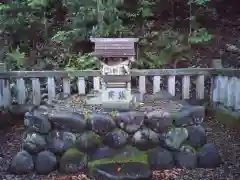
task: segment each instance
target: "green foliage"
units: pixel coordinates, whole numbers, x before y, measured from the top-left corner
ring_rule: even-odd
[[[212,39],[212,35],[208,33],[208,31],[204,28],[200,28],[202,29],[198,29],[194,31],[193,32],[190,36],[189,35],[188,42],[191,44],[200,44],[210,41]]]
[[[97,69],[98,65],[98,59],[95,57],[89,54],[82,55],[80,54],[78,55],[69,57],[68,60],[68,64],[66,66],[66,70],[78,70],[93,69]]]
[[[25,63],[26,57],[25,53],[24,52],[20,52],[20,50],[18,46],[15,51],[7,53],[7,60],[11,62],[12,66],[16,67],[14,68],[19,70],[23,68]]]
[[[210,0],[189,0],[186,2],[182,2],[182,14],[190,13],[188,17],[183,15],[180,19],[189,21],[189,25],[188,32],[184,33],[174,29],[174,22],[178,17],[172,14],[173,17],[162,20],[162,25],[158,26],[157,18],[162,16],[161,12],[171,12],[176,3],[165,0],[162,1],[148,0],[126,1],[122,0],[25,0],[12,0],[5,3],[0,3],[0,34],[8,34],[4,36],[8,48],[7,51],[6,61],[10,61],[15,70],[23,67],[26,58],[34,59],[37,62],[33,68],[41,67],[44,69],[51,64],[54,69],[62,68],[74,70],[93,69],[98,68],[97,59],[83,52],[90,52],[82,47],[78,48],[78,44],[89,39],[89,37],[139,37],[140,41],[136,66],[139,68],[161,68],[178,60],[189,60],[188,55],[191,50],[191,45],[202,45],[209,41],[214,37],[197,21],[198,13],[201,9],[202,14],[209,9],[207,6]],[[37,57],[31,58],[31,50],[37,51]],[[189,9],[184,7],[187,2]]]

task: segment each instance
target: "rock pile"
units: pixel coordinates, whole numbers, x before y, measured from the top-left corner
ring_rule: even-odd
[[[152,170],[167,169],[178,167],[179,168],[214,168],[220,165],[221,160],[214,144],[207,144],[206,133],[204,128],[199,124],[194,123],[199,118],[203,118],[204,114],[204,108],[187,106],[176,113],[170,112],[164,112],[160,110],[155,110],[147,113],[139,111],[103,113],[93,111],[85,113],[57,111],[49,111],[47,107],[43,106],[33,108],[25,113],[24,122],[26,129],[23,135],[22,140],[23,150],[17,153],[13,159],[9,169],[13,173],[20,174],[34,172],[41,174],[47,174],[57,169],[62,173],[69,174],[83,172],[88,172],[91,176],[106,179],[144,179],[150,179],[152,175]]]

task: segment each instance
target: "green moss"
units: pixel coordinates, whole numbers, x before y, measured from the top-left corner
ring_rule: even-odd
[[[122,163],[135,162],[142,163],[146,165],[148,165],[148,156],[146,152],[142,152],[142,153],[133,156],[129,156],[117,155],[115,157],[111,158],[104,158],[99,160],[95,160],[88,163],[88,165],[90,169],[96,167],[94,166],[105,164],[118,163]]]
[[[117,116],[117,112],[118,113],[116,110],[112,110],[114,111],[110,112],[110,115],[113,120],[115,120]]]
[[[91,120],[90,119],[91,113],[89,111],[85,111],[87,112],[84,112],[84,119],[87,121]]]
[[[219,108],[215,108],[213,109],[214,113],[214,116],[216,120],[225,125],[232,128],[236,128],[240,129],[240,116],[239,114],[235,114],[234,116],[233,112],[230,111],[232,110],[224,109],[225,110]]]
[[[198,151],[189,145],[183,144],[180,149],[181,151],[186,152],[193,152],[194,153]]]
[[[101,145],[103,144],[102,141],[101,137],[95,133],[91,131],[90,131],[88,132],[87,133],[88,139],[89,139],[93,140],[95,144],[100,146]]]
[[[79,155],[77,154],[82,155],[82,153],[76,148],[70,148],[64,153],[63,157],[66,157],[74,155]]]
[[[168,132],[175,129],[176,127],[174,125],[170,125],[172,126],[169,126],[167,130]]]

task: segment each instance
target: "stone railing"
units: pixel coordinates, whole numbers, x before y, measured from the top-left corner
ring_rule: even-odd
[[[100,81],[101,77],[100,71],[96,70],[86,70],[84,71],[21,71],[1,72],[0,75],[1,90],[0,99],[0,106],[6,107],[11,105],[13,96],[11,88],[12,85],[15,84],[17,90],[15,92],[16,99],[18,104],[25,104],[26,100],[28,97],[27,89],[31,89],[31,104],[39,105],[41,103],[42,91],[42,86],[39,79],[43,79],[47,80],[47,92],[45,92],[50,104],[56,96],[56,89],[60,87],[56,84],[56,79],[61,79],[62,83],[62,89],[61,91],[65,94],[71,94],[71,87],[70,78],[75,76],[78,80],[77,85],[79,95],[86,95],[86,83],[85,79],[89,77],[93,77],[92,83],[94,90],[99,90],[101,87]],[[160,89],[161,80],[167,76],[167,88],[168,92],[174,96],[176,95],[175,81],[177,75],[182,77],[182,99],[190,99],[190,86],[191,82],[190,78],[191,76],[195,77],[196,89],[196,99],[206,99],[204,91],[205,89],[204,82],[205,84],[205,79],[210,77],[212,72],[217,72],[212,69],[208,68],[195,68],[191,69],[189,68],[187,69],[156,69],[140,70],[132,69],[130,75],[130,76],[134,77],[138,77],[138,89],[140,93],[144,94],[146,91],[146,76],[153,76],[153,93],[158,92],[161,88]]]
[[[212,74],[212,84],[214,85],[212,91],[212,100],[213,104],[218,105],[216,104],[221,105],[225,107],[226,108],[236,111],[236,112],[240,110],[240,78],[239,80],[240,74],[240,70],[238,69],[214,69],[211,74]]]

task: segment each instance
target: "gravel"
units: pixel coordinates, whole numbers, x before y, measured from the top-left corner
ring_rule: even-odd
[[[191,170],[183,169],[176,169],[157,171],[153,171],[153,179],[156,180],[207,180],[236,180],[240,179],[240,132],[235,131],[231,129],[226,128],[210,117],[207,117],[203,123],[203,125],[206,129],[208,138],[208,142],[215,143],[223,159],[224,163],[221,167],[214,169],[195,169]],[[88,178],[84,175],[72,176],[68,176],[62,175],[57,172],[54,172],[47,176],[43,176],[35,174],[21,175],[13,175],[6,172],[13,156],[21,149],[21,137],[24,130],[23,124],[21,119],[18,124],[10,128],[0,132],[0,179],[3,180],[87,180]]]

